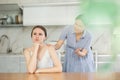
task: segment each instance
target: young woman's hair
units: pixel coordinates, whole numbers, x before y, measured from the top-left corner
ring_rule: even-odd
[[[47,31],[43,26],[39,25],[35,26],[34,26],[31,32],[31,36],[32,38],[33,31],[34,29],[39,28],[44,31],[45,35],[46,38],[47,36]]]

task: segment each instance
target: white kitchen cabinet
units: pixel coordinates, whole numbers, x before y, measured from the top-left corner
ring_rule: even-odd
[[[7,73],[15,73],[22,72],[26,72],[26,67],[25,60],[23,55],[11,55],[5,54],[7,55],[0,55],[0,72]]]
[[[110,71],[115,72],[120,72],[120,69],[118,65],[120,64],[119,60],[120,62],[120,55],[117,55],[116,58],[112,59],[113,57],[113,55],[96,55],[95,61],[96,67],[96,71],[102,71],[103,70],[108,71],[112,72]]]
[[[82,0],[0,0],[0,4],[5,4],[12,3],[16,3],[20,5],[25,4],[32,4],[45,3],[54,3],[67,2],[80,2]]]
[[[11,3],[18,3],[20,1],[18,0],[0,0],[0,4],[4,4]]]
[[[22,8],[21,10],[17,3],[10,3],[12,4],[7,3],[5,4],[0,4],[0,27],[14,27],[23,26],[22,23]]]
[[[67,2],[77,2],[81,0],[19,0],[19,3],[26,4],[41,3],[53,3],[56,2],[54,3]]]
[[[15,56],[9,56],[11,55],[7,56],[0,56],[0,72],[6,73],[6,72],[10,73],[11,72],[19,72],[19,67],[20,69],[19,64],[19,57]]]
[[[54,3],[38,4],[31,4],[23,5],[23,24],[24,26],[35,25],[72,25],[74,22],[76,16],[80,14],[82,14],[82,12],[79,7],[79,3],[77,2],[71,3],[72,2],[68,3]]]
[[[20,61],[20,67],[19,72],[26,72],[27,71],[26,67],[26,63],[25,58],[24,56],[21,56],[19,57]]]

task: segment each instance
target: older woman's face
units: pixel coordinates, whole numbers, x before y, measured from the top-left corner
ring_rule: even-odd
[[[35,28],[37,29],[34,29],[32,35],[32,39],[33,43],[43,43],[46,37],[45,38],[45,34],[43,30],[39,28]]]
[[[85,27],[82,21],[80,20],[76,20],[74,26],[74,28],[76,33],[79,33],[83,32]]]

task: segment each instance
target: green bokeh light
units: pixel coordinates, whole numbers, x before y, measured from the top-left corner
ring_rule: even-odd
[[[120,53],[120,28],[119,28],[120,26],[119,21],[120,19],[118,19],[118,9],[119,11],[117,3],[113,0],[85,0],[84,2],[83,0],[83,5],[81,5],[81,6],[84,11],[82,21],[83,19],[83,21],[87,26],[87,28],[91,28],[92,29],[100,27],[105,27],[102,25],[109,25],[109,27],[112,33],[111,34],[112,37],[111,42],[112,45],[111,46],[112,58],[111,56],[110,62],[115,62],[116,58],[118,53]],[[110,71],[111,68],[113,64],[111,63],[107,63],[109,64],[106,64],[102,66],[97,70],[99,71]]]

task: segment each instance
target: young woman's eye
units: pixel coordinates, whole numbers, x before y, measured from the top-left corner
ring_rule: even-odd
[[[32,34],[35,35],[36,35],[36,33]]]
[[[42,33],[39,33],[39,35],[42,35]]]

